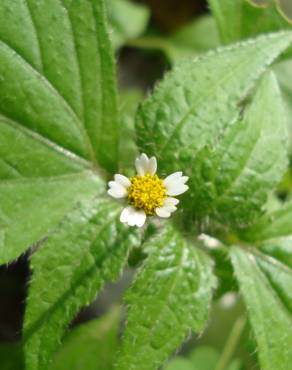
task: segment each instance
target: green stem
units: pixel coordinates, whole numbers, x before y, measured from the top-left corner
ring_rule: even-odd
[[[235,322],[235,323],[227,340],[224,348],[220,358],[215,369],[216,370],[226,370],[228,365],[229,365],[238,344],[239,340],[241,336],[246,323],[246,319],[245,316],[240,316]]]

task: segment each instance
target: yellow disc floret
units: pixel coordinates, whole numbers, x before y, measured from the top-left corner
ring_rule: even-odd
[[[135,176],[130,179],[131,184],[128,190],[128,199],[129,203],[136,208],[145,210],[146,215],[150,216],[155,214],[155,209],[159,207],[163,206],[164,200],[167,196],[166,189],[162,180],[156,175],[147,174],[143,176]]]

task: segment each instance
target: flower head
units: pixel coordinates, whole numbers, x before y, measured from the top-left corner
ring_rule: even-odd
[[[188,181],[188,176],[183,176],[182,172],[176,172],[163,179],[156,174],[157,166],[157,162],[155,157],[148,158],[146,154],[143,154],[135,160],[137,175],[131,178],[128,178],[120,174],[116,174],[113,181],[109,182],[108,194],[115,198],[123,198],[127,199],[128,205],[123,210],[120,217],[120,221],[129,225],[141,227],[144,225],[147,216],[157,216],[163,218],[168,218],[177,208],[179,200],[173,197],[179,195],[188,190],[188,186],[184,184]]]

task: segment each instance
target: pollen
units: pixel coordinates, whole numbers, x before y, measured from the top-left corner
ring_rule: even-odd
[[[150,216],[155,214],[155,209],[163,206],[166,196],[167,198],[166,189],[162,180],[156,175],[147,174],[143,176],[135,176],[130,179],[131,184],[128,190],[128,203],[138,209],[142,209],[145,211],[146,215]]]

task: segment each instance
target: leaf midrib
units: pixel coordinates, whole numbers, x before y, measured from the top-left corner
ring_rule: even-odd
[[[188,118],[193,112],[196,108],[199,103],[200,105],[203,100],[207,99],[211,92],[212,92],[213,86],[211,85],[207,92],[203,95],[200,95],[200,97],[188,110],[186,114],[184,114],[182,118],[176,123],[173,131],[168,137],[168,138],[159,151],[156,144],[156,150],[159,155],[166,150],[166,149],[171,143],[173,138],[176,134],[179,129],[183,126],[185,122]],[[249,59],[245,59],[245,60],[237,64],[235,68],[221,78],[218,83],[220,86],[234,74],[234,69],[238,70],[247,63],[249,62]],[[208,53],[208,55],[196,58],[192,63],[199,62],[203,62],[211,56],[209,55],[216,55],[216,53],[220,52],[220,48],[216,51]],[[238,45],[234,47],[230,47],[229,52],[232,53],[238,49]],[[254,41],[250,41],[249,46],[257,44],[257,40],[252,40]],[[272,58],[267,55],[267,59],[272,61],[277,57],[273,56]],[[158,122],[156,120],[156,125],[154,125],[154,130],[155,130]],[[269,65],[269,62],[264,63]],[[242,95],[244,96],[244,92]]]
[[[183,265],[186,259],[187,255],[186,250],[187,247],[184,243],[184,248],[183,246],[182,250],[178,265],[177,272],[174,276],[172,280],[171,287],[167,289],[165,294],[164,295],[165,298],[167,298],[171,295],[177,284],[179,277],[181,277],[183,270]],[[163,301],[164,303],[161,308],[159,314],[158,318],[155,320],[154,324],[151,328],[149,335],[148,333],[149,338],[153,338],[153,332],[159,325],[161,321],[160,318],[168,305],[168,299],[164,299]],[[160,350],[164,347],[160,347],[159,350]],[[151,340],[147,341],[150,342],[150,341]]]
[[[85,123],[86,119],[85,112],[85,103],[84,90],[83,85],[84,87],[83,76],[81,70],[81,65],[79,57],[79,54],[77,49],[76,38],[72,21],[70,15],[70,13],[67,8],[63,0],[59,0],[60,3],[66,12],[68,21],[69,21],[71,34],[74,47],[75,58],[76,60],[78,71],[78,78],[79,82],[81,99],[82,109],[82,122],[83,120],[82,128],[83,126],[86,141],[88,144],[88,149],[90,153],[91,158],[94,163],[97,163],[94,148],[88,132],[87,130],[87,126]],[[98,74],[102,77],[102,72]],[[97,31],[95,35],[98,35]],[[102,82],[100,86],[103,86]],[[101,87],[101,93],[103,89]],[[94,10],[92,6],[92,11]]]
[[[217,198],[215,202],[215,206],[218,206],[223,199],[224,202],[224,197],[226,197],[232,190],[241,177],[243,173],[246,169],[250,160],[251,160],[256,149],[258,144],[263,137],[261,134],[262,130],[262,127],[259,127],[259,132],[257,136],[252,143],[252,146],[242,162],[240,168],[238,168],[237,172],[230,183],[220,194]],[[247,124],[245,128],[248,128]],[[237,133],[240,135],[241,133],[242,132]]]
[[[63,107],[72,118],[72,120],[79,131],[83,138],[83,143],[87,148],[88,153],[92,162],[96,162],[94,153],[90,139],[86,130],[84,124],[81,119],[69,103],[61,93],[47,77],[46,75],[42,74],[17,50],[11,45],[2,39],[0,39],[0,43],[5,47],[14,52],[14,53],[19,59],[25,68],[31,69],[47,87],[50,91],[52,93],[56,96],[58,100],[62,102]],[[49,139],[42,135],[44,139],[49,140]],[[55,144],[58,145],[55,141],[51,141]],[[88,158],[82,157],[86,160]],[[3,115],[3,112],[0,113]],[[10,119],[10,117],[6,117]],[[73,154],[77,155],[76,153]]]
[[[2,185],[8,186],[7,185],[11,184],[11,185],[19,183],[24,184],[29,184],[41,182],[50,183],[66,181],[73,179],[77,177],[79,179],[83,176],[85,177],[90,176],[95,177],[96,173],[89,169],[83,169],[82,171],[63,174],[61,175],[46,176],[38,177],[20,177],[9,179],[4,179],[0,181],[0,189]]]
[[[81,157],[68,149],[60,146],[56,142],[52,141],[44,136],[24,125],[12,118],[8,117],[2,113],[0,113],[0,125],[5,124],[14,128],[20,131],[24,134],[40,144],[65,157],[84,166],[86,168],[93,168],[93,164],[85,158]]]
[[[53,313],[63,306],[63,303],[67,301],[61,297],[66,297],[68,292],[76,291],[77,287],[82,284],[82,279],[88,278],[88,273],[92,273],[96,271],[97,266],[96,264],[96,260],[94,257],[94,266],[91,267],[89,271],[87,270],[83,273],[82,273],[80,278],[78,278],[76,283],[74,277],[71,281],[70,287],[58,298],[56,302],[50,310],[46,310],[38,319],[33,322],[27,330],[28,332],[35,326],[35,322],[37,323],[49,318],[52,317]],[[107,222],[99,227],[95,233],[92,239],[88,248],[83,255],[82,260],[87,255],[93,256],[92,251],[92,247],[96,241],[100,233],[113,222],[116,218],[118,213],[118,208],[113,217],[109,218]],[[41,356],[41,351],[37,350],[37,367],[38,369],[41,362],[40,354]],[[44,336],[38,335],[38,347],[42,349],[42,344]],[[42,325],[41,329],[42,331],[47,327]],[[31,332],[31,335],[33,335],[37,329]],[[27,341],[30,337],[30,335],[24,339]],[[100,284],[102,285],[105,281],[101,281]],[[99,277],[102,279],[100,280],[104,280],[102,276]],[[72,294],[70,298],[74,298]],[[90,222],[90,219],[87,221]]]
[[[267,263],[271,263],[270,259],[273,259],[273,263],[277,262],[276,264],[278,268],[282,270],[286,273],[290,273],[292,278],[292,272],[290,268],[278,261],[269,256],[262,254],[260,251],[250,248],[247,249],[240,246],[236,248],[241,249],[241,253],[247,253],[248,257],[252,256],[254,265],[255,265],[258,270],[259,275],[262,282],[270,292],[273,296],[277,302],[279,306],[283,308],[283,310],[286,314],[290,315],[290,312],[286,306],[283,302],[279,295],[275,290],[276,289],[271,289],[272,286],[270,280],[259,264],[257,262],[257,258],[261,258],[265,260],[266,260]]]
[[[282,308],[283,312],[287,317],[291,316],[290,312],[284,304],[275,289],[271,289],[272,286],[269,279],[257,262],[257,258],[256,254],[259,253],[261,256],[261,253],[250,248],[247,250],[241,246],[237,246],[235,249],[239,249],[241,253],[247,254],[246,259],[247,256],[248,260],[252,255],[252,262],[255,268],[257,269],[258,277],[262,283],[274,298],[277,305]],[[238,253],[234,254],[236,260],[236,264],[240,265],[240,276],[242,273],[242,266],[241,257],[238,257]],[[267,336],[260,334],[261,340],[265,341],[265,347],[268,348],[267,341]],[[257,302],[257,307],[262,306],[261,302],[257,300],[257,297],[255,297],[254,301]],[[270,350],[269,352],[265,351],[266,355],[270,358],[271,354]],[[251,306],[247,305],[248,310],[251,311]],[[271,357],[270,363],[273,362]]]

